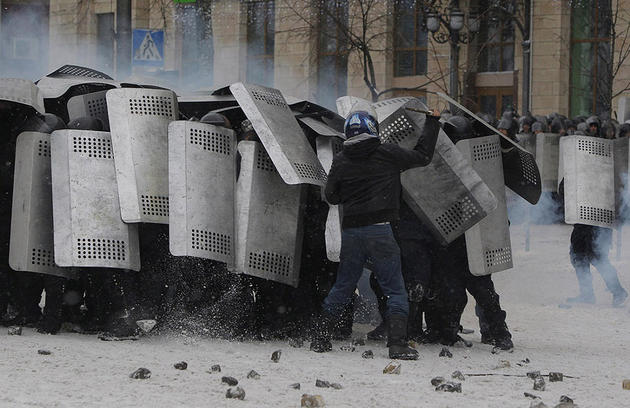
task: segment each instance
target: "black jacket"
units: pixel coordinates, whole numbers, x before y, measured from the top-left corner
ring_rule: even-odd
[[[435,117],[427,117],[423,131],[414,149],[409,150],[390,143],[382,144],[378,138],[367,135],[359,135],[351,138],[344,142],[343,151],[335,155],[324,192],[329,204],[341,204],[343,217],[342,227],[347,228],[363,226],[384,222],[392,222],[398,220],[401,188],[400,173],[410,168],[424,166],[431,162],[440,124]]]

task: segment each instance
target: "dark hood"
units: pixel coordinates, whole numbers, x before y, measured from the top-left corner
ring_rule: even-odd
[[[344,154],[350,158],[355,158],[368,157],[379,147],[381,143],[379,138],[366,134],[361,134],[350,138],[344,142],[343,146],[343,150]]]

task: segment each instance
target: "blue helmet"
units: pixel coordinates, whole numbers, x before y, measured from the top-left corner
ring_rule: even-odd
[[[347,139],[361,134],[367,134],[378,138],[378,123],[373,115],[365,111],[356,111],[351,113],[346,120],[344,127],[344,132]]]

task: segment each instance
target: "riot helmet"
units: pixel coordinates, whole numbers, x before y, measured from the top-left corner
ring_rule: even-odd
[[[225,127],[230,129],[231,125],[229,119],[225,115],[215,112],[207,112],[199,121],[202,123]]]
[[[623,123],[619,128],[618,132],[618,136],[619,138],[628,137],[630,136],[630,124],[628,123]]]
[[[586,122],[582,122],[578,123],[575,134],[586,135],[590,134],[589,133],[589,127]]]
[[[561,135],[566,133],[564,125],[562,120],[557,116],[555,116],[552,121],[551,124],[551,133],[560,134],[562,134]]]
[[[68,122],[68,129],[88,130],[93,131],[103,131],[103,123],[100,118],[86,117],[81,117]]]
[[[365,134],[374,137],[378,137],[379,135],[378,123],[375,116],[367,111],[355,111],[350,113],[345,122],[344,127],[344,134],[348,139],[354,136]]]
[[[601,125],[599,117],[595,115],[593,115],[586,119],[586,124],[588,128],[587,130],[590,135],[595,137],[599,137],[599,132]]]
[[[470,138],[472,135],[472,128],[469,120],[462,116],[457,115],[453,115],[446,120],[443,125],[443,130],[451,140],[453,143],[457,143],[458,141]]]
[[[531,131],[531,127],[535,120],[528,111],[525,115],[520,117],[518,121],[519,123],[519,131],[525,133],[530,133]]]
[[[537,121],[533,123],[531,128],[533,133],[536,134],[540,133],[544,133],[544,127],[543,123]]]

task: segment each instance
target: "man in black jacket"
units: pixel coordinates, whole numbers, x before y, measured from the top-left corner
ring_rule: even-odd
[[[430,163],[439,131],[438,116],[428,115],[424,125],[433,127],[434,132],[424,132],[413,150],[404,149],[394,144],[380,144],[375,116],[365,111],[350,113],[345,125],[346,140],[342,151],[334,157],[325,192],[328,203],[342,205],[342,243],[339,268],[336,282],[323,303],[323,310],[317,334],[311,345],[311,349],[318,352],[330,351],[332,347],[330,341],[332,328],[339,320],[344,308],[350,301],[366,263],[376,276],[380,286],[387,297],[388,343],[390,359],[418,359],[418,353],[407,345],[406,337],[409,308],[407,295],[401,271],[400,250],[394,238],[390,224],[398,219],[401,188],[400,173],[410,168],[424,166]]]

